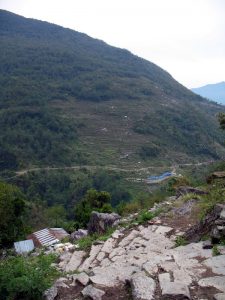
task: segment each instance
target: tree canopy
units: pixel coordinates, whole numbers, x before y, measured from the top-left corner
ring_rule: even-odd
[[[17,187],[4,183],[0,183],[0,246],[9,246],[20,237],[24,235],[25,229],[23,219],[25,212],[25,198],[23,194]]]

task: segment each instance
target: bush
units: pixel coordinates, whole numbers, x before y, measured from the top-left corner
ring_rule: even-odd
[[[177,236],[175,242],[175,247],[183,246],[187,245],[187,242],[185,238],[181,236]]]
[[[152,212],[150,212],[145,210],[139,214],[137,220],[138,223],[141,224],[142,224],[152,219],[156,216],[157,216],[159,212],[158,211]]]
[[[54,279],[58,276],[58,272],[55,268],[51,267],[51,263],[55,262],[56,257],[53,255],[41,255],[37,257],[12,257],[7,259],[0,262],[0,290],[1,300],[10,300],[14,299],[27,300],[35,300],[42,299],[43,292],[52,285]]]

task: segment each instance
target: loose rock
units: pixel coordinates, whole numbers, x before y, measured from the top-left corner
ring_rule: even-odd
[[[89,285],[83,289],[82,294],[85,297],[89,297],[94,300],[101,300],[102,298],[105,293],[105,292],[101,290],[96,288],[92,285]]]
[[[146,276],[145,272],[139,272],[131,276],[131,283],[132,293],[134,300],[149,300],[154,299],[154,294],[156,286],[156,285],[153,279],[147,276]]]

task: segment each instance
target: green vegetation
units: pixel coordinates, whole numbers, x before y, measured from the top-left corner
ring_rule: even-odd
[[[37,257],[24,257],[20,256],[16,257],[10,257],[4,260],[0,260],[0,291],[1,299],[4,300],[20,299],[27,300],[35,300],[42,299],[43,293],[46,289],[50,287],[55,279],[59,276],[58,271],[50,265],[55,261],[56,257],[52,255],[40,255]]]
[[[100,234],[94,233],[96,234],[89,235],[80,239],[77,242],[78,247],[79,245],[79,249],[84,250],[90,249],[93,243],[98,240],[101,241],[106,241],[111,235],[115,230],[115,228],[108,228],[106,232],[104,234]]]
[[[145,165],[149,161],[154,164],[161,162],[169,165],[173,161],[187,161],[190,157],[194,160],[218,158],[224,155],[223,138],[217,127],[215,115],[223,108],[215,103],[204,100],[179,84],[166,72],[153,64],[132,54],[128,51],[110,46],[101,41],[88,37],[87,35],[44,22],[28,19],[0,10],[0,35],[1,39],[0,58],[0,82],[1,86],[0,97],[0,166],[2,174],[7,171],[39,166],[69,166],[76,164],[132,166],[139,161]]]
[[[15,241],[24,236],[26,228],[25,227],[24,216],[25,218],[25,197],[17,187],[7,184],[0,182],[0,247],[5,246],[9,246]]]
[[[200,210],[200,219],[203,219],[207,214],[209,212],[213,209],[216,204],[225,202],[225,197],[224,180],[223,180],[216,183],[213,183],[213,185],[209,186],[208,189],[209,194],[208,195],[204,195],[200,198],[199,205],[198,203]]]
[[[184,237],[180,236],[177,236],[175,242],[175,247],[183,246],[187,245],[187,242]]]
[[[220,252],[217,245],[214,245],[212,249],[212,255],[215,256],[216,256],[220,255]]]
[[[99,192],[93,189],[89,190],[88,190],[86,194],[82,200],[76,205],[75,210],[75,217],[77,228],[85,228],[87,225],[89,221],[90,217],[92,211],[96,211],[100,212],[111,213],[112,211],[112,207],[110,204],[110,195],[108,192],[102,191]]]
[[[147,210],[145,210],[143,211],[138,214],[137,221],[138,224],[143,224],[157,216],[160,213],[158,212],[150,212]]]

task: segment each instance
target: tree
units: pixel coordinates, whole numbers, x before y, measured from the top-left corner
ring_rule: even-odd
[[[218,118],[220,124],[220,128],[224,130],[225,128],[225,113],[219,113]]]
[[[66,216],[66,212],[63,206],[61,205],[56,205],[47,209],[47,216],[49,220],[50,225],[56,227],[62,226],[63,222],[65,222]]]
[[[86,227],[89,221],[90,217],[92,211],[107,212],[112,212],[112,208],[110,203],[111,197],[111,196],[108,192],[102,191],[98,192],[98,191],[94,189],[89,189],[82,200],[76,205],[75,210],[75,221],[77,225],[77,227]]]
[[[24,237],[23,236],[25,232],[23,218],[25,211],[25,200],[24,202],[25,197],[21,191],[15,186],[0,182],[0,246],[9,246],[20,237]]]

